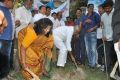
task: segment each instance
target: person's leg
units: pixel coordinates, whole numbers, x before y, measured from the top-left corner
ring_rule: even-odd
[[[118,62],[119,64],[120,65],[120,51],[118,45],[118,43],[115,43],[114,46],[117,56]],[[119,67],[119,71],[120,70],[120,66]]]
[[[67,54],[67,50],[65,44],[59,37],[55,36],[54,37],[54,41],[55,45],[59,50],[58,58],[57,62],[57,66],[64,67],[64,66],[66,62]]]
[[[10,68],[13,69],[13,64],[14,52],[14,40],[12,40],[12,45],[10,57]]]
[[[97,46],[98,58],[98,63],[99,65],[103,65],[102,59],[103,57],[104,52],[103,54],[104,50],[103,52],[104,48],[103,50],[103,44],[102,39],[97,39]]]
[[[81,55],[81,62],[84,66],[85,65],[86,57],[86,50],[84,38],[84,34],[81,34],[80,39],[80,47],[81,51],[80,49]]]
[[[6,40],[0,40],[0,43],[2,43],[1,50],[0,48],[1,53],[3,53],[6,57],[6,61],[5,65],[2,69],[1,74],[4,75],[3,77],[7,76],[10,70],[10,57],[12,44],[12,41]]]
[[[88,65],[91,66],[92,64],[92,60],[91,49],[91,45],[90,47],[91,43],[91,38],[89,33],[86,33],[85,38],[85,43],[87,54],[88,61]]]
[[[111,66],[112,68],[111,61],[112,63],[111,58],[111,48],[112,44],[111,46],[111,41],[106,41],[105,44],[105,56],[106,60],[105,65],[105,71],[109,72],[108,73],[108,75],[111,71]],[[106,69],[107,69],[107,70],[106,71]]]
[[[92,57],[91,55],[92,59],[92,67],[96,67],[96,53],[97,55],[96,50],[97,39],[96,32],[91,32],[91,51]]]
[[[67,56],[67,50],[63,42],[59,42],[59,47],[60,45],[59,49],[59,53],[58,57],[57,66],[59,66],[64,67],[66,62]]]
[[[77,62],[81,63],[80,60],[81,60],[80,47],[80,37],[76,39],[74,43],[75,43],[75,58]]]

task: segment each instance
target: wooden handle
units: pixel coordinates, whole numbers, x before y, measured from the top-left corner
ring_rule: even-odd
[[[26,68],[25,70],[29,72],[33,77],[33,79],[31,80],[40,80],[38,76],[31,71],[30,69]]]

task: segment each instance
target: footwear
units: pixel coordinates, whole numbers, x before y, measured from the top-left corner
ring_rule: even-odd
[[[96,67],[98,68],[103,67],[99,64],[97,64]]]
[[[104,72],[104,66],[103,64],[100,68],[100,70]]]

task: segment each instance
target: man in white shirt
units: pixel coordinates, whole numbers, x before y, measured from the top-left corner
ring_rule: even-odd
[[[51,7],[47,6],[46,6],[46,17],[49,18],[53,23],[52,19],[53,21],[53,17],[51,15]]]
[[[113,2],[107,2],[107,0],[104,4],[104,8],[105,12],[101,17],[101,21],[103,24],[103,29],[104,27],[103,32],[103,37],[105,44],[105,50],[106,54],[105,52],[106,56],[105,55],[106,59],[106,62],[105,67],[108,67],[104,69],[108,69],[106,70],[109,74],[111,72],[112,66],[116,60],[116,55],[114,50],[113,39],[113,31],[111,23],[112,23],[113,8]]]
[[[40,12],[37,14],[36,13],[34,17],[33,18],[34,23],[35,22],[39,20],[39,19],[46,18],[46,14],[45,16],[46,12],[46,6],[43,5],[39,7]]]
[[[32,23],[32,15],[30,9],[32,7],[33,1],[31,0],[25,0],[24,3],[24,5],[23,6],[16,9],[15,12],[15,20],[17,28],[16,29],[16,38],[17,36],[19,31],[29,24],[30,23]]]
[[[57,66],[62,67],[64,67],[66,62],[67,57],[67,53],[72,51],[71,46],[71,41],[74,30],[74,28],[72,27],[65,26],[61,26],[55,29],[53,29],[53,33],[54,41],[55,46],[59,49],[59,53],[58,57]]]
[[[65,26],[65,22],[62,20],[62,12],[58,12],[57,14],[57,18],[60,24],[59,26]]]
[[[53,25],[53,29],[54,29],[60,26],[60,23],[58,19],[57,18],[57,13],[53,12],[55,13],[52,13],[52,15],[53,19],[52,17]]]

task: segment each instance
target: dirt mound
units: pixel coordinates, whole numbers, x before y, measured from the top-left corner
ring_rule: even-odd
[[[80,68],[76,69],[75,69],[71,71],[67,72],[65,72],[65,71],[61,69],[62,70],[57,70],[53,75],[51,80],[86,80],[86,75],[82,69]]]

